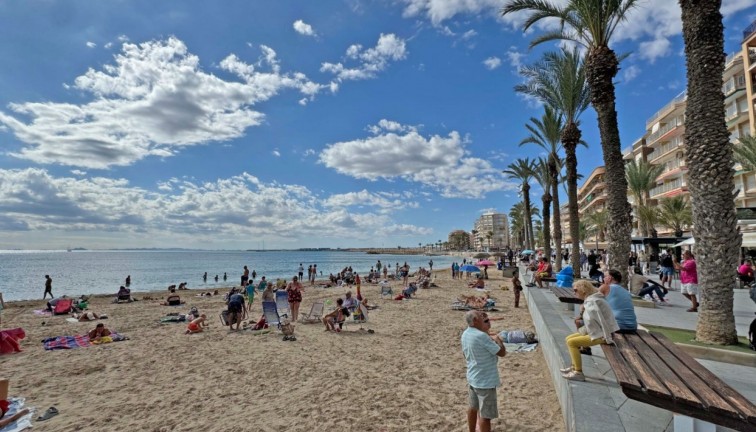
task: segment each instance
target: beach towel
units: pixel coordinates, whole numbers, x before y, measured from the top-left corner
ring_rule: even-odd
[[[21,328],[14,328],[16,329],[0,330],[0,354],[8,354],[12,353],[21,352],[19,341],[25,338],[25,331]]]
[[[12,397],[8,399],[9,407],[6,417],[14,416],[18,412],[25,408],[29,408],[30,412],[18,419],[14,422],[9,424],[4,427],[0,427],[0,432],[18,432],[32,427],[32,423],[31,422],[35,411],[34,407],[25,407],[25,399]]]
[[[33,313],[38,316],[51,316],[52,314],[51,312],[45,309],[41,309],[37,310],[33,310]]]
[[[537,347],[538,343],[533,343],[529,344],[525,343],[503,343],[508,353],[517,353],[530,352],[534,351]]]
[[[47,350],[72,349],[92,346],[88,335],[61,336],[48,338],[43,340],[44,349]],[[114,332],[113,331],[109,337],[114,342],[128,340],[128,337]]]
[[[171,323],[186,322],[187,320],[185,315],[179,315],[175,316],[166,316],[160,319],[160,323]]]
[[[54,308],[54,315],[66,314],[71,311],[72,307],[73,299],[66,299],[60,298]]]

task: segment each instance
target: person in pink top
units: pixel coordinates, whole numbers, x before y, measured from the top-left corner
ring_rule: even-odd
[[[738,273],[740,280],[744,282],[746,285],[750,284],[754,282],[754,277],[753,266],[751,260],[746,260],[738,269]]]
[[[696,264],[693,254],[689,251],[685,251],[683,254],[683,262],[679,264],[673,256],[673,264],[675,269],[680,271],[681,291],[682,294],[691,301],[692,307],[686,311],[691,312],[697,312],[698,304],[697,298],[698,290],[698,284]]]

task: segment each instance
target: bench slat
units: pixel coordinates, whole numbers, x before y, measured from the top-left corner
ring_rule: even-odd
[[[618,382],[623,389],[631,389],[642,393],[643,388],[634,372],[632,370],[626,363],[619,351],[618,347],[615,345],[602,344],[601,346],[606,358],[613,370]]]
[[[552,286],[550,289],[557,297],[561,302],[566,303],[583,304],[583,300],[575,296],[572,289],[562,288]]]
[[[694,373],[711,388],[713,389],[733,407],[739,411],[743,418],[747,419],[750,424],[756,425],[756,406],[743,396],[732,388],[686,353],[681,348],[670,342],[670,344],[665,344],[666,348],[679,359],[683,359],[688,368]],[[664,336],[655,332],[650,333],[660,341]]]
[[[657,376],[659,381],[663,383],[670,390],[671,394],[675,401],[685,403],[695,408],[704,408],[705,406],[701,399],[687,386],[698,384],[697,382],[690,382],[678,376],[678,373],[687,371],[685,365],[672,355],[667,352],[658,341],[645,332],[641,331],[636,335],[625,335],[625,337],[640,354],[645,362],[649,365],[650,371]],[[711,401],[715,405],[717,402],[724,403],[722,399]],[[686,375],[693,375],[691,372]]]
[[[650,372],[654,366],[645,363],[638,352],[634,348],[628,339],[622,334],[614,334],[614,341],[618,348],[621,355],[637,377],[649,396],[672,399],[672,395],[668,389]]]

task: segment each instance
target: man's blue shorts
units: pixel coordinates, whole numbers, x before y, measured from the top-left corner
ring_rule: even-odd
[[[671,276],[672,276],[674,272],[673,268],[667,267],[662,267],[661,270],[662,275]]]

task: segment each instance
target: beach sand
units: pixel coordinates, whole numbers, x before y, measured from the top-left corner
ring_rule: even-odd
[[[277,332],[254,336],[250,331],[232,332],[219,324],[218,313],[224,308],[222,296],[198,298],[195,291],[180,291],[187,304],[181,307],[161,306],[158,300],[112,305],[112,297],[93,299],[89,310],[110,315],[105,325],[131,338],[127,341],[70,350],[44,351],[40,340],[51,336],[85,334],[95,323],[69,323],[65,316],[37,317],[32,310],[43,308],[43,301],[7,302],[1,328],[24,327],[27,337],[22,342],[23,353],[0,356],[0,377],[11,378],[11,396],[21,396],[41,414],[47,407],[56,406],[61,414],[45,422],[34,422],[34,431],[324,431],[334,427],[363,431],[459,431],[466,430],[467,387],[465,362],[460,349],[460,333],[465,329],[464,312],[450,310],[449,304],[460,294],[471,294],[464,281],[452,280],[447,271],[435,272],[437,288],[418,291],[416,298],[408,301],[380,300],[378,285],[363,284],[363,295],[380,308],[371,312],[366,328],[376,331],[373,335],[353,324],[340,334],[325,332],[322,324],[296,324],[296,342],[284,342]],[[498,361],[502,384],[498,393],[500,418],[492,422],[496,431],[561,431],[565,428],[555,392],[540,347],[533,353],[511,353]],[[534,329],[523,297],[519,310],[513,307],[513,292],[499,289],[505,282],[492,273],[488,285],[500,311],[489,314],[506,318],[493,323],[492,329]],[[171,312],[187,313],[191,305],[208,315],[211,327],[201,334],[185,335],[186,323],[159,324],[158,319]],[[308,312],[314,299],[335,299],[347,290],[342,288],[306,288],[300,314]],[[257,320],[262,313],[258,295],[249,318]],[[394,293],[400,291],[399,283],[393,282]],[[167,297],[167,292],[146,295]]]

